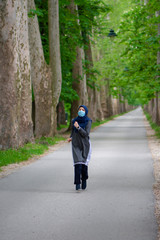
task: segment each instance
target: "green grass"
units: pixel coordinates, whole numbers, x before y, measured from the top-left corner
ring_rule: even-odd
[[[54,137],[41,137],[40,139],[36,139],[35,141],[37,144],[46,145],[48,146],[49,144],[50,146],[55,144],[62,140],[66,139],[65,138],[60,136],[56,136]]]
[[[91,128],[94,129],[96,127],[100,126],[102,124],[106,123],[112,119],[106,119],[102,121],[100,121],[92,122],[92,124]]]
[[[59,136],[52,137],[47,137],[49,138],[43,137],[39,139],[36,139],[35,143],[28,143],[24,145],[25,146],[17,149],[0,150],[0,167],[10,165],[8,164],[18,163],[23,161],[27,161],[30,158],[36,155],[41,155],[49,148],[47,147],[55,144],[62,140],[64,140],[66,139],[60,136]]]
[[[69,126],[69,120],[66,125],[62,124],[59,126],[57,128],[58,131],[62,129],[68,128]]]
[[[160,126],[155,123],[152,121],[152,118],[145,110],[144,113],[145,114],[148,121],[149,121],[150,125],[155,132],[155,136],[158,138],[160,138]]]
[[[126,113],[127,112],[124,113],[115,115],[103,120],[104,121],[100,121],[92,122],[92,127],[90,128],[94,129],[96,127],[101,125],[102,124],[106,123],[111,120],[113,120],[113,119],[122,115]]]

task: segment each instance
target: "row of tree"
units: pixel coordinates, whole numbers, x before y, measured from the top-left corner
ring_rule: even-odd
[[[159,77],[159,37],[157,33],[160,20],[158,0],[141,1],[137,0],[114,0],[114,6],[112,0],[23,0],[0,1],[1,20],[0,25],[0,74],[1,78],[0,85],[0,149],[6,149],[12,147],[17,147],[42,136],[54,136],[57,128],[57,114],[59,124],[64,123],[66,111],[71,119],[77,115],[77,109],[80,104],[84,104],[88,106],[91,117],[93,121],[105,119],[113,115],[133,109],[137,105],[143,105],[152,114],[155,121],[159,123],[160,116],[158,95],[160,91]],[[118,36],[113,42],[107,37],[109,30],[113,27]]]
[[[25,0],[21,1],[17,0],[0,1],[1,20],[0,29],[0,74],[1,78],[0,85],[1,96],[0,103],[0,149],[6,149],[12,147],[18,147],[29,141],[33,141],[34,137],[49,136],[55,136],[57,125],[57,105],[66,107],[70,112],[70,118],[76,117],[77,113],[78,104],[84,104],[88,106],[93,121],[97,120],[101,120],[113,114],[126,110],[126,102],[121,103],[116,101],[115,105],[109,91],[109,85],[106,78],[103,88],[96,81],[97,72],[94,66],[91,47],[92,43],[91,40],[94,34],[102,34],[101,21],[106,18],[110,8],[107,4],[99,0],[92,1],[72,0],[50,0],[46,1],[42,0]]]

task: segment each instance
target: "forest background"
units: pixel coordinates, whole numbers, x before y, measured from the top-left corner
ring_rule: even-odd
[[[77,115],[77,109],[80,104],[85,104],[89,108],[90,116],[93,121],[100,121],[116,114],[128,111],[140,105],[149,113],[156,124],[160,125],[160,101],[159,97],[160,87],[159,73],[160,63],[160,19],[159,0],[142,1],[138,0],[74,0],[37,0],[11,1],[0,1],[1,18],[0,31],[0,74],[1,78],[0,85],[0,149],[17,148],[28,142],[34,141],[34,139],[42,137],[55,136],[58,125],[66,124],[66,114],[69,121]],[[114,39],[107,36],[111,28],[117,35]]]

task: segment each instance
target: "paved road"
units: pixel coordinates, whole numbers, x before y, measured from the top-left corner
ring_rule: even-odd
[[[0,240],[156,240],[156,231],[157,227],[154,215],[154,199],[152,191],[152,185],[154,181],[151,155],[148,148],[145,129],[141,110],[137,109],[114,120],[101,126],[91,133],[92,149],[92,158],[89,169],[90,177],[87,190],[79,193],[75,192],[73,184],[73,174],[71,148],[70,144],[66,144],[58,150],[23,168],[5,178],[0,180]]]

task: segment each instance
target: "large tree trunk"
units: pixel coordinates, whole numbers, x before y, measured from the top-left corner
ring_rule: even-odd
[[[53,117],[52,96],[51,77],[50,70],[46,63],[44,58],[44,54],[41,40],[38,21],[37,16],[36,16],[32,18],[29,18],[29,38],[30,50],[31,72],[31,77],[34,94],[35,102],[34,102],[33,103],[33,108],[34,110],[34,103],[35,103],[35,120],[33,114],[33,119],[35,124],[34,129],[35,127],[35,136],[39,138],[39,137],[44,136],[51,136],[53,133]],[[35,5],[34,0],[28,0],[28,11],[31,9],[35,9]],[[33,110],[32,112],[34,114]]]
[[[104,118],[106,119],[108,116],[107,101],[106,97],[107,99],[106,92],[106,83],[104,80],[104,82],[100,89],[100,96],[101,106],[103,113]]]
[[[82,84],[82,96],[81,94],[82,98],[82,104],[86,105],[87,107],[88,105],[88,99],[87,84],[87,79],[86,72],[85,74],[83,70],[82,81],[83,79]],[[85,52],[83,48],[82,50],[82,59],[84,62],[85,58]]]
[[[101,95],[101,91],[102,90],[98,91],[95,85],[95,83],[93,83],[93,88],[90,88],[88,85],[88,101],[89,111],[91,114],[93,122],[94,121],[98,120],[100,121],[104,119],[104,109],[102,109],[101,101],[102,101]],[[85,44],[86,44],[85,54],[85,58],[87,62],[86,67],[86,68],[91,69],[92,69],[93,65],[94,65],[93,62],[92,50],[91,43],[89,36],[86,36],[87,40]],[[97,50],[95,54],[96,56],[96,60],[98,61],[100,57],[99,55],[98,57],[99,52]],[[87,75],[87,79],[92,78],[92,73],[88,73]],[[104,108],[104,105],[103,106]]]
[[[96,89],[95,95],[96,103],[96,120],[100,121],[104,120],[104,115],[102,109],[101,102],[101,98],[100,94],[101,92]]]
[[[109,79],[107,79],[106,90],[106,95],[107,99],[106,97],[107,106],[107,110],[108,114],[107,117],[109,117],[113,115],[113,106],[112,97],[110,93],[110,84]]]
[[[92,89],[90,86],[87,86],[88,94],[88,102],[89,116],[92,117],[92,120],[95,121],[99,119],[100,120],[99,118],[102,118],[100,117],[101,109],[101,105],[99,105],[99,109],[98,109],[97,101],[96,96],[97,98],[97,92],[94,82],[92,85]],[[87,63],[86,66],[87,69],[89,69],[93,67],[93,62],[91,46],[89,37],[88,37],[86,42],[85,53],[85,59]],[[88,73],[86,74],[87,80],[87,82],[90,77],[91,79],[91,75],[88,70]],[[100,114],[97,114],[97,110],[99,110],[99,113]],[[100,104],[100,101],[99,102]]]
[[[160,125],[160,105],[159,94],[157,91],[155,94],[155,98],[151,100],[148,104],[148,106],[145,106],[145,110],[147,110],[151,116],[152,117],[152,121],[159,125]],[[157,64],[160,64],[160,51],[158,51],[157,54]],[[160,22],[158,25],[158,35],[160,35]],[[156,11],[156,13],[155,13],[157,17],[160,15],[160,11]],[[160,75],[159,77],[158,75],[156,80],[158,81],[158,80],[160,77]],[[148,2],[148,0],[146,0],[145,3],[146,5]]]
[[[90,115],[89,114],[90,118],[92,115],[92,120],[95,121],[97,120],[97,113],[96,96],[96,92],[95,85],[94,82],[92,88],[89,86],[87,86],[88,94],[88,107]],[[93,67],[93,61],[91,47],[89,37],[86,42],[85,55],[85,59],[87,63],[85,67],[89,69]],[[91,79],[91,74],[89,72],[86,74],[87,80],[87,82],[90,77]]]
[[[158,102],[159,104],[158,99],[158,91],[155,95],[154,102],[154,107],[152,115],[152,119],[154,123],[155,122],[157,124],[159,124],[159,109]]]
[[[63,101],[60,101],[57,106],[57,125],[60,127],[61,124],[65,125],[66,123],[66,119],[67,121],[66,116],[65,110],[64,103]]]
[[[112,97],[112,102],[111,100],[112,104],[112,115],[110,115],[110,116],[119,114],[119,110],[120,112],[119,107],[119,99],[115,98]]]
[[[124,112],[125,112],[124,104],[123,99],[123,97],[121,93],[119,93],[119,100],[118,98],[119,106],[119,110],[118,114],[120,114]]]
[[[13,147],[18,147],[22,145],[26,142],[33,140],[33,128],[31,114],[31,90],[30,69],[28,35],[28,25],[27,4],[27,0],[21,1],[14,1],[6,0],[4,1],[0,1],[0,10],[1,14],[0,31],[0,97],[1,95],[0,102],[0,148],[5,149]]]
[[[157,91],[156,95],[157,109],[157,124],[160,125],[160,101],[159,94]],[[160,65],[160,51],[158,51],[157,56],[157,64]],[[158,35],[160,35],[160,22],[158,25]],[[157,16],[160,16],[160,11],[157,11]],[[160,79],[160,76],[157,76],[158,79]],[[160,40],[159,43],[160,45]]]
[[[159,101],[159,94],[157,91],[155,94],[155,98],[151,101],[155,102],[153,104],[152,114],[152,118],[153,122],[154,122],[159,125],[160,125],[160,119],[159,114],[160,116]],[[158,51],[157,54],[157,64],[160,64],[160,51]],[[158,35],[160,35],[160,22],[157,27],[158,27]],[[157,18],[160,15],[160,11],[157,11],[156,14]],[[155,77],[158,78],[155,80],[159,81],[158,80],[160,77],[160,76]]]
[[[76,52],[76,59],[74,63],[73,64],[72,75],[73,81],[72,86],[73,88],[77,93],[79,97],[79,99],[78,99],[73,102],[72,101],[71,110],[71,119],[76,117],[77,115],[78,106],[82,104],[87,104],[87,94],[86,81],[86,77],[84,73],[83,72],[83,68],[82,61],[84,58],[84,50],[78,46],[77,45]],[[74,2],[74,0],[71,0],[71,2],[69,6],[68,5],[68,9],[70,9],[71,13],[75,15],[78,15],[78,11],[77,6]],[[79,25],[79,22],[78,23]]]
[[[54,127],[53,132],[54,136],[56,134],[57,120],[57,116],[56,112],[57,104],[58,104],[61,91],[62,78],[61,71],[61,64],[60,49],[60,45],[59,26],[59,1],[57,0],[48,0],[49,23],[49,46],[50,58],[50,62],[52,82],[52,96],[53,116],[53,125]]]
[[[151,103],[149,103],[149,112],[152,117],[152,121],[159,125],[160,125],[160,107],[159,94],[157,91],[155,94],[155,98],[151,100]],[[160,51],[158,51],[157,54],[157,64],[160,64]],[[160,35],[160,22],[158,25],[158,35]],[[157,18],[160,14],[160,11],[157,11],[156,14]],[[160,77],[160,75],[159,77],[158,75],[156,80],[158,81],[158,80]]]
[[[158,125],[160,125],[160,92],[158,95],[158,118],[159,120]]]
[[[79,97],[79,99],[78,99],[73,102],[72,101],[71,110],[71,119],[77,116],[77,112],[78,108],[79,105],[83,104],[82,95],[83,97],[83,82],[82,78],[83,76],[82,59],[82,49],[78,47],[77,47],[76,51],[77,53],[76,60],[73,64],[72,75],[73,81],[72,86],[73,88],[77,93]]]

